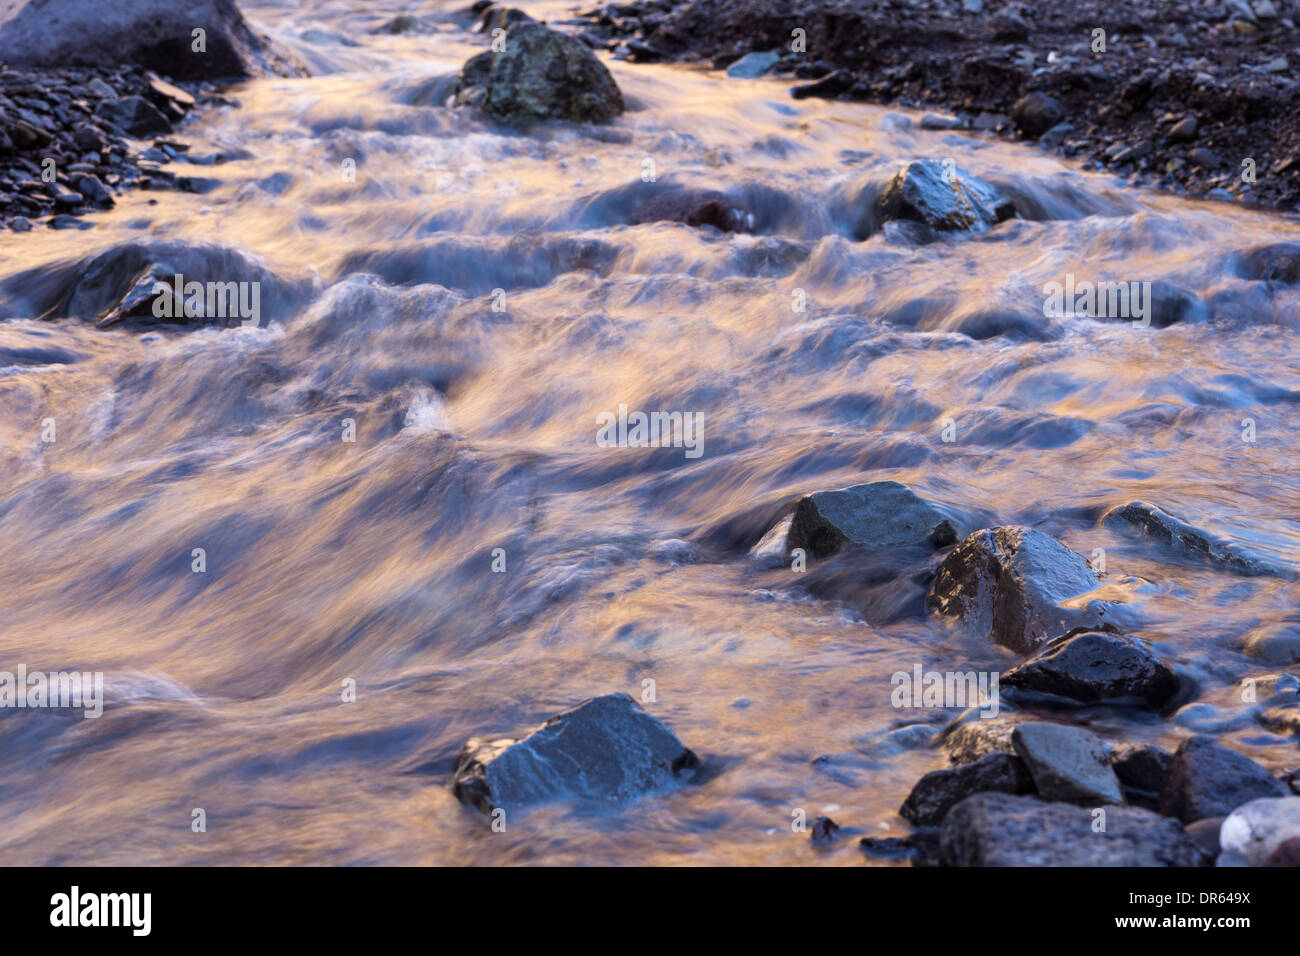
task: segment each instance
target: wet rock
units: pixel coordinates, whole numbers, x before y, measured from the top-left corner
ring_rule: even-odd
[[[1158,803],[1158,797],[1162,790],[1172,756],[1168,751],[1156,746],[1121,744],[1113,748],[1110,753],[1111,764],[1120,783],[1126,790],[1137,791]]]
[[[942,745],[952,764],[959,765],[974,763],[993,753],[1015,754],[1012,739],[1015,728],[1024,720],[1019,715],[990,718],[980,718],[977,711],[972,709],[944,730],[941,737]]]
[[[1245,635],[1242,641],[1242,650],[1248,656],[1274,664],[1285,665],[1300,663],[1300,616],[1292,616],[1282,620],[1264,623],[1253,629]]]
[[[770,51],[749,53],[742,57],[727,68],[726,75],[731,78],[740,78],[744,79],[757,78],[768,72],[780,59],[780,54]]]
[[[1043,533],[1020,527],[1006,526],[974,532],[940,563],[926,605],[935,614],[963,621],[973,631],[987,635],[993,642],[1024,654],[1032,653],[1048,641],[1079,629],[1099,629],[1112,615],[1113,606],[1100,601],[1083,601],[1081,597],[1098,588],[1099,578],[1083,558]]]
[[[967,798],[950,811],[939,831],[942,863],[948,866],[1198,866],[1206,862],[1202,853],[1176,822],[1137,807],[1105,807],[1105,830],[1094,829],[1094,809],[1063,803],[1046,803],[1034,797],[985,792]]]
[[[724,232],[749,232],[753,226],[753,218],[734,199],[719,191],[696,189],[677,189],[658,194],[640,205],[632,213],[629,221],[633,224],[663,221],[679,222],[695,227],[712,226]]]
[[[99,178],[93,175],[78,176],[73,181],[74,185],[77,190],[86,200],[102,206],[113,205],[113,200],[111,194],[107,188]]]
[[[486,114],[504,123],[519,124],[555,119],[583,122],[605,122],[624,112],[622,94],[608,70],[582,42],[536,23],[525,23],[512,27],[504,37],[505,47],[500,53],[486,52],[473,57],[463,66],[456,92],[457,104],[477,106]]]
[[[130,135],[141,137],[152,134],[169,132],[171,124],[156,107],[139,95],[120,99],[101,102],[95,111],[95,115],[113,124]]]
[[[834,491],[815,492],[800,499],[796,505],[787,540],[787,549],[804,548],[812,558],[825,558],[849,547],[877,550],[886,548],[922,545],[937,549],[955,544],[968,530],[968,520],[958,512],[937,505],[923,498],[898,481],[882,481],[862,484]]]
[[[421,34],[435,32],[433,25],[419,17],[409,14],[400,14],[371,31],[375,34],[401,35],[406,34]]]
[[[1162,546],[1185,558],[1205,561],[1237,573],[1247,575],[1287,575],[1284,570],[1234,544],[1188,524],[1180,519],[1147,502],[1137,501],[1111,509],[1102,518],[1102,524],[1113,531],[1150,538]]]
[[[1253,800],[1238,807],[1224,819],[1220,831],[1220,842],[1224,852],[1240,854],[1251,866],[1264,865],[1280,846],[1289,840],[1300,839],[1300,796],[1281,796]]]
[[[457,798],[487,814],[500,807],[509,811],[540,803],[573,798],[616,804],[663,791],[692,778],[700,760],[661,722],[644,711],[627,695],[618,693],[592,698],[556,716],[521,739],[470,739],[457,758],[453,789]]]
[[[1034,657],[1006,673],[1002,679],[1004,684],[1029,691],[1057,696],[1087,704],[1132,701],[1159,708],[1179,690],[1179,682],[1173,671],[1138,640],[1107,632],[1086,632],[1055,639],[1050,642]]]
[[[1259,798],[1284,796],[1283,787],[1266,769],[1243,755],[1224,746],[1207,737],[1197,736],[1182,742],[1170,763],[1160,801],[1160,812],[1188,823],[1209,817],[1228,815],[1239,806]]]
[[[1065,119],[1066,113],[1064,106],[1056,98],[1041,92],[1032,92],[1022,97],[1014,104],[1011,115],[1017,129],[1025,135],[1035,139]]]
[[[302,75],[306,73],[293,57],[250,29],[233,0],[88,0],[59,0],[58,4],[39,0],[11,0],[0,7],[0,62],[43,67],[88,66],[105,67],[138,66],[179,79],[239,78],[270,75]],[[194,51],[192,31],[205,30],[205,50]]]
[[[812,83],[793,87],[790,92],[792,97],[797,99],[810,98],[834,98],[850,90],[856,81],[853,75],[849,70],[835,70]]]
[[[859,239],[876,232],[883,223],[893,221],[918,222],[937,233],[982,231],[1015,215],[1014,204],[995,188],[957,167],[946,167],[938,161],[918,160],[909,163],[895,174],[874,196],[869,218],[859,220],[857,231]]]
[[[1200,848],[1207,858],[1212,859],[1217,858],[1221,851],[1220,838],[1220,831],[1222,823],[1225,818],[1213,817],[1193,822],[1185,827],[1185,831],[1190,839]]]
[[[918,826],[938,826],[951,808],[971,794],[983,792],[999,792],[1013,794],[1025,794],[1034,792],[1033,780],[1022,760],[1013,754],[996,751],[975,762],[952,769],[940,769],[926,774],[917,782],[899,810],[901,816]]]
[[[1012,736],[1012,744],[1030,772],[1038,793],[1046,799],[1076,803],[1089,806],[1122,803],[1120,784],[1110,763],[1106,746],[1100,738],[1085,729],[1052,723],[1036,722],[1019,724]]]
[[[1293,837],[1280,844],[1269,857],[1261,865],[1267,867],[1300,867],[1300,837]]]
[[[831,845],[836,839],[840,826],[829,817],[822,816],[815,819],[810,828],[810,839],[812,844],[817,847],[825,847]]]
[[[1168,136],[1171,142],[1189,142],[1195,139],[1199,128],[1198,120],[1194,116],[1189,116],[1176,123],[1170,130]]]
[[[1290,285],[1300,283],[1300,243],[1282,242],[1254,248],[1239,254],[1235,260],[1235,273],[1242,278],[1259,281],[1275,281]]]
[[[1259,723],[1268,729],[1278,733],[1291,733],[1300,735],[1300,705],[1294,704],[1270,707],[1262,711],[1259,715]]]
[[[534,19],[524,11],[518,8],[489,5],[485,10],[476,28],[479,33],[489,33],[500,28],[507,30],[517,25],[525,23],[535,23]]]

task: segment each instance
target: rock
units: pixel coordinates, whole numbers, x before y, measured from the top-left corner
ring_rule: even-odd
[[[955,167],[947,167],[935,160],[917,160],[909,163],[892,177],[876,196],[873,211],[876,223],[902,220],[919,222],[937,232],[981,231],[1015,216],[1014,204],[994,187]]]
[[[1202,853],[1176,822],[1137,807],[1105,807],[1104,829],[1093,829],[1098,818],[1092,809],[1061,803],[1046,803],[1034,797],[985,792],[965,799],[949,812],[940,831],[941,860],[945,866],[1198,866],[1206,863]]]
[[[1300,796],[1280,796],[1253,800],[1238,807],[1224,819],[1219,836],[1221,847],[1226,852],[1239,853],[1251,866],[1263,865],[1283,843],[1300,838]]]
[[[521,739],[469,740],[457,759],[453,788],[456,797],[489,815],[495,808],[510,810],[569,797],[617,804],[665,790],[693,777],[700,761],[663,723],[646,713],[626,694],[617,693],[589,699],[558,715]]]
[[[1018,99],[1012,109],[1012,118],[1018,130],[1030,138],[1037,138],[1066,118],[1066,112],[1063,104],[1052,96],[1041,92],[1032,92]]]
[[[1175,753],[1168,769],[1160,801],[1160,813],[1181,819],[1185,824],[1209,817],[1230,815],[1237,807],[1259,798],[1284,796],[1284,788],[1263,767],[1241,754],[1217,743],[1208,737],[1196,736],[1184,741]]]
[[[1158,797],[1163,788],[1169,765],[1172,760],[1172,754],[1160,747],[1129,744],[1121,744],[1111,749],[1110,760],[1117,777],[1124,787]]]
[[[932,113],[925,113],[922,118],[920,124],[921,128],[927,130],[938,130],[943,131],[960,129],[964,126],[959,118]]]
[[[976,709],[972,709],[947,727],[941,735],[941,742],[952,764],[961,765],[973,763],[993,753],[1015,754],[1011,735],[1022,720],[1020,716],[1005,716],[994,718],[980,718]]]
[[[623,113],[623,97],[610,72],[582,42],[536,23],[525,23],[512,27],[504,37],[505,47],[500,53],[486,52],[469,59],[462,69],[456,91],[457,104],[478,106],[485,114],[504,123],[521,124],[551,119],[579,122],[605,122]]]
[[[822,816],[815,819],[810,829],[810,839],[813,846],[823,847],[833,843],[840,829],[839,825],[829,817]]]
[[[74,178],[73,182],[76,189],[85,199],[100,205],[113,205],[113,200],[111,194],[103,183],[95,175],[85,175]]]
[[[1300,663],[1300,616],[1291,616],[1282,620],[1262,624],[1253,629],[1244,636],[1242,643],[1242,651],[1248,656],[1274,664],[1289,665]]]
[[[826,98],[833,98],[850,90],[856,81],[851,71],[841,69],[832,72],[812,83],[794,87],[790,91],[792,97],[799,99],[815,97]]]
[[[1171,142],[1183,143],[1195,140],[1199,127],[1197,119],[1193,116],[1189,116],[1176,123],[1170,130],[1168,136]]]
[[[1185,831],[1189,838],[1200,848],[1207,858],[1214,859],[1221,853],[1220,837],[1220,830],[1224,817],[1214,817],[1200,820],[1186,826]]]
[[[728,67],[725,74],[731,78],[741,78],[746,79],[757,78],[768,72],[781,58],[779,53],[771,51],[752,52],[743,56]]]
[[[1099,629],[1112,614],[1113,606],[1100,601],[1082,602],[1080,598],[1099,587],[1099,578],[1083,558],[1043,533],[1020,527],[1005,526],[973,532],[939,564],[927,601],[927,608],[941,616],[958,619],[996,643],[1022,653],[1032,653],[1048,641],[1081,628]]]
[[[1030,772],[1038,793],[1048,800],[1070,802],[1088,806],[1122,803],[1120,784],[1110,763],[1106,746],[1097,736],[1081,728],[1045,722],[1021,723],[1012,734],[1012,744]]]
[[[173,78],[190,79],[239,78],[270,75],[304,75],[301,65],[251,29],[232,0],[78,0],[7,0],[0,4],[0,63],[41,67],[94,66],[114,69],[135,65]],[[193,30],[205,30],[205,50],[194,51]]]
[[[1048,643],[1031,659],[1007,672],[1001,679],[1006,685],[1086,703],[1134,701],[1158,708],[1169,700],[1179,690],[1179,682],[1173,671],[1138,640],[1107,632],[1086,632],[1058,638]]]
[[[901,816],[918,826],[938,826],[951,808],[971,794],[983,792],[998,792],[1014,794],[1034,793],[1033,780],[1021,759],[1010,753],[994,752],[975,762],[952,769],[940,769],[926,774],[917,782],[899,810]]]
[[[840,490],[817,492],[804,496],[796,505],[787,539],[787,549],[804,548],[812,558],[825,558],[851,546],[875,550],[895,547],[920,546],[937,549],[954,544],[969,531],[968,519],[957,512],[937,505],[919,496],[907,486],[895,481],[882,481],[856,485]]]
[[[1285,706],[1270,707],[1259,713],[1259,722],[1265,727],[1277,733],[1292,733],[1300,735],[1300,706],[1293,704]]]
[[[1195,165],[1207,169],[1218,169],[1223,165],[1223,161],[1219,154],[1205,147],[1198,147],[1189,151],[1187,155],[1188,160]]]
[[[753,218],[733,199],[720,191],[697,189],[675,189],[658,194],[640,205],[631,213],[630,222],[634,224],[663,221],[679,222],[695,227],[712,226],[724,232],[749,232],[753,226]]]
[[[131,96],[119,99],[102,101],[95,109],[95,115],[113,124],[132,136],[143,137],[151,134],[168,132],[171,128],[171,124],[156,107],[140,96]]]
[[[1300,867],[1300,837],[1294,837],[1285,841],[1277,847],[1268,859],[1260,865],[1267,867]]]
[[[419,17],[409,14],[400,14],[371,31],[374,34],[398,35],[412,33],[434,33],[434,27]]]
[[[1287,576],[1284,570],[1234,544],[1194,527],[1147,502],[1137,501],[1111,509],[1102,517],[1102,524],[1109,529],[1122,533],[1133,534],[1152,539],[1164,547],[1186,558],[1205,561],[1234,572],[1246,575],[1270,575]]]
[[[1300,243],[1280,242],[1253,248],[1237,255],[1234,262],[1234,270],[1239,277],[1257,281],[1278,282],[1290,285],[1300,283]]]

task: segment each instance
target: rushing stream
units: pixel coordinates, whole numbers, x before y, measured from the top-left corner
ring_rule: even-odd
[[[234,105],[197,112],[179,132],[192,154],[245,157],[209,166],[174,164],[205,191],[128,193],[90,229],[0,233],[0,276],[77,276],[96,252],[134,242],[235,247],[263,265],[260,327],[148,332],[21,312],[24,290],[9,283],[0,333],[0,669],[103,671],[107,704],[98,720],[58,711],[0,711],[0,863],[864,863],[856,848],[818,856],[789,825],[796,807],[879,836],[907,831],[895,811],[919,775],[946,763],[927,738],[956,712],[898,712],[889,702],[896,670],[1006,670],[1019,656],[955,633],[873,591],[857,604],[811,595],[797,573],[747,555],[785,503],[805,492],[891,478],[945,503],[1046,531],[1085,556],[1100,548],[1154,648],[1198,681],[1199,723],[1273,770],[1297,765],[1296,740],[1233,717],[1240,678],[1277,670],[1240,652],[1241,635],[1295,613],[1295,579],[1239,576],[1174,560],[1098,527],[1100,509],[1147,499],[1294,568],[1300,543],[1300,290],[1234,276],[1233,255],[1258,244],[1300,239],[1295,219],[1136,191],[1014,143],[919,128],[919,113],[789,97],[786,84],[682,67],[608,61],[629,111],[604,128],[549,124],[520,135],[443,105],[452,74],[488,41],[448,20],[436,35],[371,36],[398,9],[360,0],[249,2],[246,14],[309,63],[311,79],[252,81],[229,92]],[[523,730],[593,694],[624,690],[639,699],[653,680],[651,710],[715,769],[704,783],[600,815],[551,805],[494,834],[448,790],[454,755],[469,736]],[[843,215],[845,183],[914,157],[949,159],[1055,217],[1012,220],[982,234],[917,246],[895,229],[858,242]],[[1043,314],[1043,285],[1067,276],[1171,283],[1207,303],[1170,328]],[[754,235],[627,220],[651,167],[658,182],[725,190],[755,209]],[[702,414],[699,449],[602,447],[596,416],[620,409]],[[1177,745],[1188,721],[1102,712],[1090,726],[1105,738]],[[555,23],[573,12],[557,2],[526,9]]]

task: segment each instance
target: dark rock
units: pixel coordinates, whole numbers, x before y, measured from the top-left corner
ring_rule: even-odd
[[[1137,501],[1111,509],[1102,517],[1102,524],[1109,529],[1123,533],[1137,534],[1154,540],[1161,545],[1184,557],[1208,562],[1237,573],[1247,575],[1272,575],[1287,576],[1286,571],[1236,545],[1190,525],[1147,502]]]
[[[408,14],[400,14],[370,32],[377,34],[397,35],[412,33],[434,33],[434,27],[422,18]]]
[[[697,189],[675,189],[658,194],[637,207],[631,215],[630,222],[634,224],[662,221],[680,222],[695,227],[712,226],[724,232],[748,232],[752,227],[752,218],[730,197],[718,191]]]
[[[917,160],[906,164],[876,195],[873,213],[877,223],[901,220],[919,222],[937,232],[980,231],[1015,216],[1014,204],[994,187],[953,166],[947,173],[943,164],[933,160]],[[860,223],[859,236],[864,235]]]
[[[1221,168],[1224,160],[1213,150],[1203,147],[1198,147],[1189,151],[1187,157],[1191,163],[1202,168],[1211,170]]]
[[[1281,620],[1266,622],[1259,625],[1245,635],[1242,640],[1242,651],[1248,656],[1271,663],[1285,666],[1300,663],[1300,615],[1293,615]]]
[[[1021,723],[1012,734],[1012,744],[1030,772],[1038,793],[1046,799],[1091,806],[1122,803],[1122,794],[1119,782],[1110,764],[1106,746],[1097,736],[1081,728],[1045,722]]]
[[[1208,858],[1213,859],[1217,857],[1221,851],[1220,840],[1220,831],[1224,818],[1219,816],[1196,821],[1186,826],[1185,831],[1190,839],[1195,843]]]
[[[791,96],[797,99],[817,97],[822,98],[834,98],[846,92],[852,88],[855,82],[853,74],[847,70],[835,70],[815,82],[794,87],[790,90]]]
[[[1173,671],[1138,640],[1106,632],[1086,632],[1058,638],[1046,644],[1037,655],[1006,673],[1001,680],[1007,685],[1085,703],[1136,701],[1156,708],[1167,702],[1179,690],[1179,682]]]
[[[952,769],[941,769],[925,774],[917,783],[899,810],[901,816],[918,826],[938,826],[951,808],[971,794],[983,792],[999,792],[1013,794],[1023,794],[1035,792],[1033,780],[1023,762],[1015,755],[996,751],[975,762]]]
[[[1173,756],[1161,747],[1126,744],[1121,744],[1111,749],[1110,760],[1117,777],[1124,787],[1147,794],[1159,795],[1163,788],[1168,768]]]
[[[1050,95],[1040,92],[1032,92],[1020,98],[1012,108],[1012,118],[1018,130],[1030,138],[1037,138],[1066,118],[1066,110],[1061,102]]]
[[[151,134],[168,132],[172,126],[158,109],[142,97],[132,96],[120,99],[103,101],[95,108],[95,115],[111,123],[132,136],[146,136]]]
[[[457,758],[453,789],[457,798],[490,815],[496,807],[511,811],[534,804],[572,798],[619,804],[670,788],[693,777],[700,761],[664,724],[641,709],[628,695],[618,693],[592,698],[556,716],[521,739],[470,739]]]
[[[959,765],[974,763],[993,753],[1005,753],[1014,755],[1012,736],[1016,727],[1024,720],[1019,715],[982,719],[974,709],[948,726],[941,735],[941,742],[952,764]]]
[[[1207,737],[1197,736],[1182,742],[1170,763],[1160,801],[1160,812],[1188,823],[1209,817],[1226,816],[1243,804],[1258,798],[1284,795],[1284,788],[1263,767],[1241,754],[1229,749]]]
[[[834,842],[841,827],[830,818],[822,816],[815,819],[810,829],[810,840],[814,846],[826,846]]]
[[[500,53],[488,52],[473,57],[463,66],[456,92],[457,104],[476,106],[503,123],[520,124],[551,119],[581,122],[605,122],[623,113],[623,97],[609,71],[582,42],[536,23],[525,23],[511,28],[504,38],[505,48]]]
[[[1259,281],[1275,281],[1290,285],[1300,284],[1300,243],[1282,242],[1254,248],[1235,256],[1235,273],[1242,278]]]
[[[101,205],[112,205],[113,201],[111,194],[103,183],[95,175],[84,175],[75,178],[73,182],[75,187],[81,195],[91,202]]]
[[[0,7],[0,62],[42,67],[97,66],[112,68],[138,66],[181,79],[238,78],[269,75],[303,75],[304,71],[294,59],[251,30],[233,0],[79,0],[9,0]],[[192,33],[196,28],[205,30],[205,52],[194,51]]]
[[[1261,865],[1267,867],[1300,867],[1300,835],[1289,839],[1278,845],[1273,852]]]
[[[926,605],[938,615],[962,620],[973,631],[987,635],[993,642],[1022,653],[1032,653],[1048,641],[1081,628],[1098,629],[1113,616],[1113,605],[1091,600],[1081,607],[1078,599],[1099,587],[1098,577],[1084,559],[1045,534],[1026,528],[1006,526],[973,532],[940,563]]]
[[[905,485],[893,480],[861,484],[840,490],[819,492],[804,496],[797,502],[787,539],[787,549],[804,548],[812,558],[824,558],[849,547],[875,549],[922,545],[937,549],[955,544],[969,529],[968,519],[956,511],[944,508],[922,498]]]
[[[946,866],[1198,866],[1207,862],[1198,848],[1176,822],[1137,807],[1104,807],[1104,829],[1095,829],[1096,810],[1063,803],[1046,803],[1032,796],[985,793],[968,797],[949,812],[940,831],[941,859]]]

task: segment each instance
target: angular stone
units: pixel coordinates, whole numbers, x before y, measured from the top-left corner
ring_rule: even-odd
[[[1207,737],[1197,736],[1184,741],[1175,753],[1168,769],[1160,801],[1160,813],[1181,819],[1185,824],[1209,817],[1229,815],[1238,807],[1257,798],[1285,796],[1284,788],[1263,766]]]
[[[1110,751],[1111,764],[1122,785],[1149,794],[1160,794],[1173,755],[1161,747],[1120,743]]]
[[[1179,682],[1173,671],[1137,640],[1108,632],[1085,632],[1055,639],[1047,644],[1034,657],[1003,675],[1002,682],[1006,685],[1090,704],[1106,701],[1132,701],[1158,708],[1178,691]]]
[[[1066,113],[1064,106],[1056,98],[1041,92],[1031,92],[1017,100],[1012,109],[1012,119],[1018,129],[1027,136],[1035,139],[1065,119]]]
[[[1043,722],[1019,724],[1012,736],[1012,744],[1030,772],[1038,793],[1048,800],[1071,802],[1087,806],[1122,803],[1122,794],[1119,782],[1110,764],[1106,746],[1097,736],[1081,728]]]
[[[952,764],[960,765],[973,763],[992,753],[1003,753],[1014,754],[1012,734],[1023,718],[1019,716],[1005,716],[987,719],[979,718],[976,711],[969,711],[967,715],[959,719],[944,730],[941,736],[942,745]]]
[[[856,485],[842,490],[815,492],[800,499],[796,506],[787,540],[787,548],[804,548],[812,558],[825,558],[850,546],[876,550],[894,547],[917,546],[940,548],[954,544],[967,532],[969,519],[952,509],[944,508],[922,498],[905,485],[893,480]]]
[[[509,810],[569,798],[619,804],[667,789],[692,778],[700,760],[661,722],[644,711],[626,694],[617,693],[589,699],[554,717],[521,739],[471,739],[460,752],[454,776],[454,795],[489,815],[496,807]]]
[[[728,67],[725,74],[729,77],[747,79],[757,78],[768,72],[780,59],[780,55],[772,50],[763,52],[752,52],[743,56]]]
[[[1137,807],[1105,807],[1105,829],[1096,829],[1094,809],[1059,803],[1046,803],[1032,796],[985,793],[971,796],[949,811],[940,831],[941,860],[946,866],[1119,866],[1167,866],[1188,867],[1205,865],[1205,856],[1176,822]]]
[[[1300,839],[1300,797],[1294,796],[1256,799],[1236,808],[1223,822],[1220,831],[1220,843],[1224,851],[1238,853],[1252,866],[1263,865],[1281,845],[1289,840]]]
[[[95,109],[95,115],[117,126],[130,135],[139,137],[170,131],[171,125],[159,110],[141,96],[131,96],[119,99],[102,101]]]
[[[1015,215],[1014,204],[994,187],[956,167],[947,168],[939,162],[931,160],[917,160],[909,163],[894,176],[878,194],[875,204],[875,216],[881,223],[898,220],[918,221],[938,232],[982,231]]]
[[[938,826],[951,808],[971,794],[983,792],[998,792],[1014,794],[1034,793],[1033,780],[1023,762],[1013,754],[998,752],[988,755],[976,762],[951,769],[940,769],[926,774],[917,782],[899,810],[901,816],[918,826]]]
[[[1084,559],[1049,536],[1030,529],[1006,526],[978,531],[968,537],[940,563],[926,603],[930,610],[942,616],[962,620],[973,631],[984,634],[996,643],[1022,653],[1032,653],[1048,641],[1082,628],[1099,629],[1115,615],[1114,606],[1104,602],[1079,600],[1099,586],[1099,578]]]
[[[1161,545],[1186,558],[1205,561],[1244,575],[1287,575],[1284,570],[1234,544],[1188,524],[1147,502],[1137,501],[1111,509],[1102,517],[1102,525],[1122,533],[1134,533],[1154,540]]]

